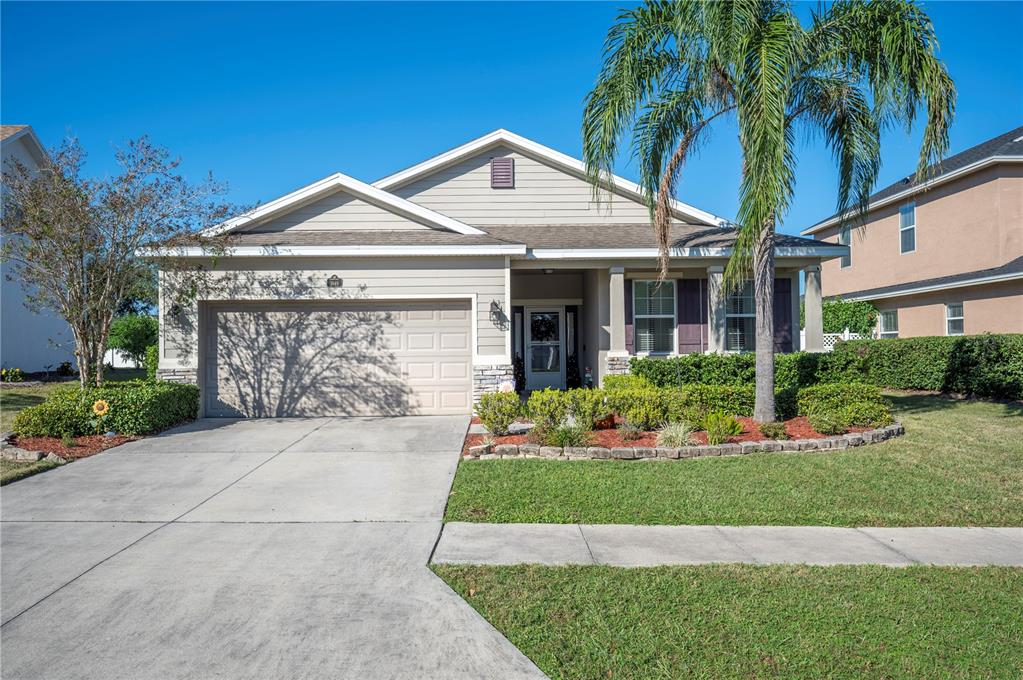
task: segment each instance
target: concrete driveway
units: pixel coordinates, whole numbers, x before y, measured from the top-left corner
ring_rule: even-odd
[[[466,416],[409,418],[297,419],[248,421],[205,420],[3,487],[0,595],[3,678],[132,678],[543,678],[538,669],[425,566],[436,541],[467,420]]]

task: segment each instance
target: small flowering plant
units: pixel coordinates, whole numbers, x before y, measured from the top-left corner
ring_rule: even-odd
[[[110,411],[110,405],[106,400],[98,399],[92,404],[92,411],[95,417],[91,422],[97,434],[103,433]]]

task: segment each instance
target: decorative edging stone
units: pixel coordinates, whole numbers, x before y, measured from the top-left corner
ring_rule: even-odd
[[[535,444],[483,444],[470,447],[462,460],[481,460],[535,458],[566,460],[679,460],[715,456],[734,456],[765,452],[836,451],[871,444],[879,443],[904,434],[902,423],[896,422],[888,426],[859,433],[851,433],[818,439],[773,440],[684,447],[680,448],[620,447],[613,448],[595,447],[542,447]]]
[[[16,446],[12,443],[15,437],[14,433],[8,432],[0,435],[0,457],[7,460],[22,462],[37,462],[43,460],[62,464],[68,462],[65,458],[53,453],[47,453],[40,451],[32,451],[20,448]]]

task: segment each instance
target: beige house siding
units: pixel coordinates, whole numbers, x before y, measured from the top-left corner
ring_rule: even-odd
[[[822,283],[824,296],[841,295],[863,290],[997,267],[1023,255],[1023,164],[1001,164],[941,185],[916,196],[916,250],[910,253],[900,254],[899,209],[904,201],[873,210],[864,226],[851,230],[851,267],[841,268],[839,258],[822,263]],[[818,240],[838,242],[838,227],[832,227],[815,235]]]
[[[329,196],[310,202],[283,215],[246,230],[250,232],[278,232],[292,230],[315,231],[348,230],[410,230],[429,229],[429,227],[420,223],[369,203],[343,191],[337,191]]]
[[[511,283],[512,304],[520,304],[524,301],[537,300],[577,300],[583,298],[583,273],[579,271],[555,272],[551,273],[518,271],[512,276]]]
[[[946,304],[963,303],[964,334],[969,335],[984,333],[1023,333],[1023,281],[1016,280],[987,285],[967,287],[916,295],[904,296],[872,301],[879,310],[898,310],[899,337],[939,336],[946,335]]]
[[[621,196],[603,195],[600,205],[593,199],[591,186],[583,179],[500,145],[404,186],[390,189],[396,195],[469,224],[561,224],[647,222],[649,218],[648,210],[643,204]],[[508,156],[515,159],[515,187],[511,189],[492,189],[490,185],[490,158]]]
[[[508,329],[497,314],[492,315],[491,302],[507,313],[505,258],[481,258],[238,258],[221,260],[213,277],[217,282],[202,300],[320,300],[343,299],[476,299],[476,355],[485,359],[505,356]],[[198,367],[198,306],[193,305],[175,316],[168,313],[169,301],[161,303],[161,368],[193,370]],[[343,289],[327,288],[326,280],[334,274],[343,279]],[[161,289],[165,290],[164,282],[171,274],[164,272],[161,276]]]

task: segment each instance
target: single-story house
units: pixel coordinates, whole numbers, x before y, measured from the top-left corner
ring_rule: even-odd
[[[720,282],[736,233],[724,219],[676,201],[670,280],[657,284],[657,248],[639,186],[614,176],[596,198],[580,161],[505,130],[498,130],[371,184],[337,173],[221,224],[213,233],[229,234],[228,252],[211,263],[200,248],[177,249],[175,256],[210,267],[210,281],[192,305],[169,305],[168,286],[174,267],[161,272],[160,377],[200,384],[203,415],[263,417],[370,414],[454,414],[471,412],[475,397],[514,381],[517,365],[528,389],[601,383],[607,374],[626,372],[630,356],[752,350],[753,308],[750,290],[725,296]],[[846,246],[778,235],[775,303],[776,351],[799,350],[799,273],[806,271],[807,349],[822,349],[820,262],[847,253]]]

